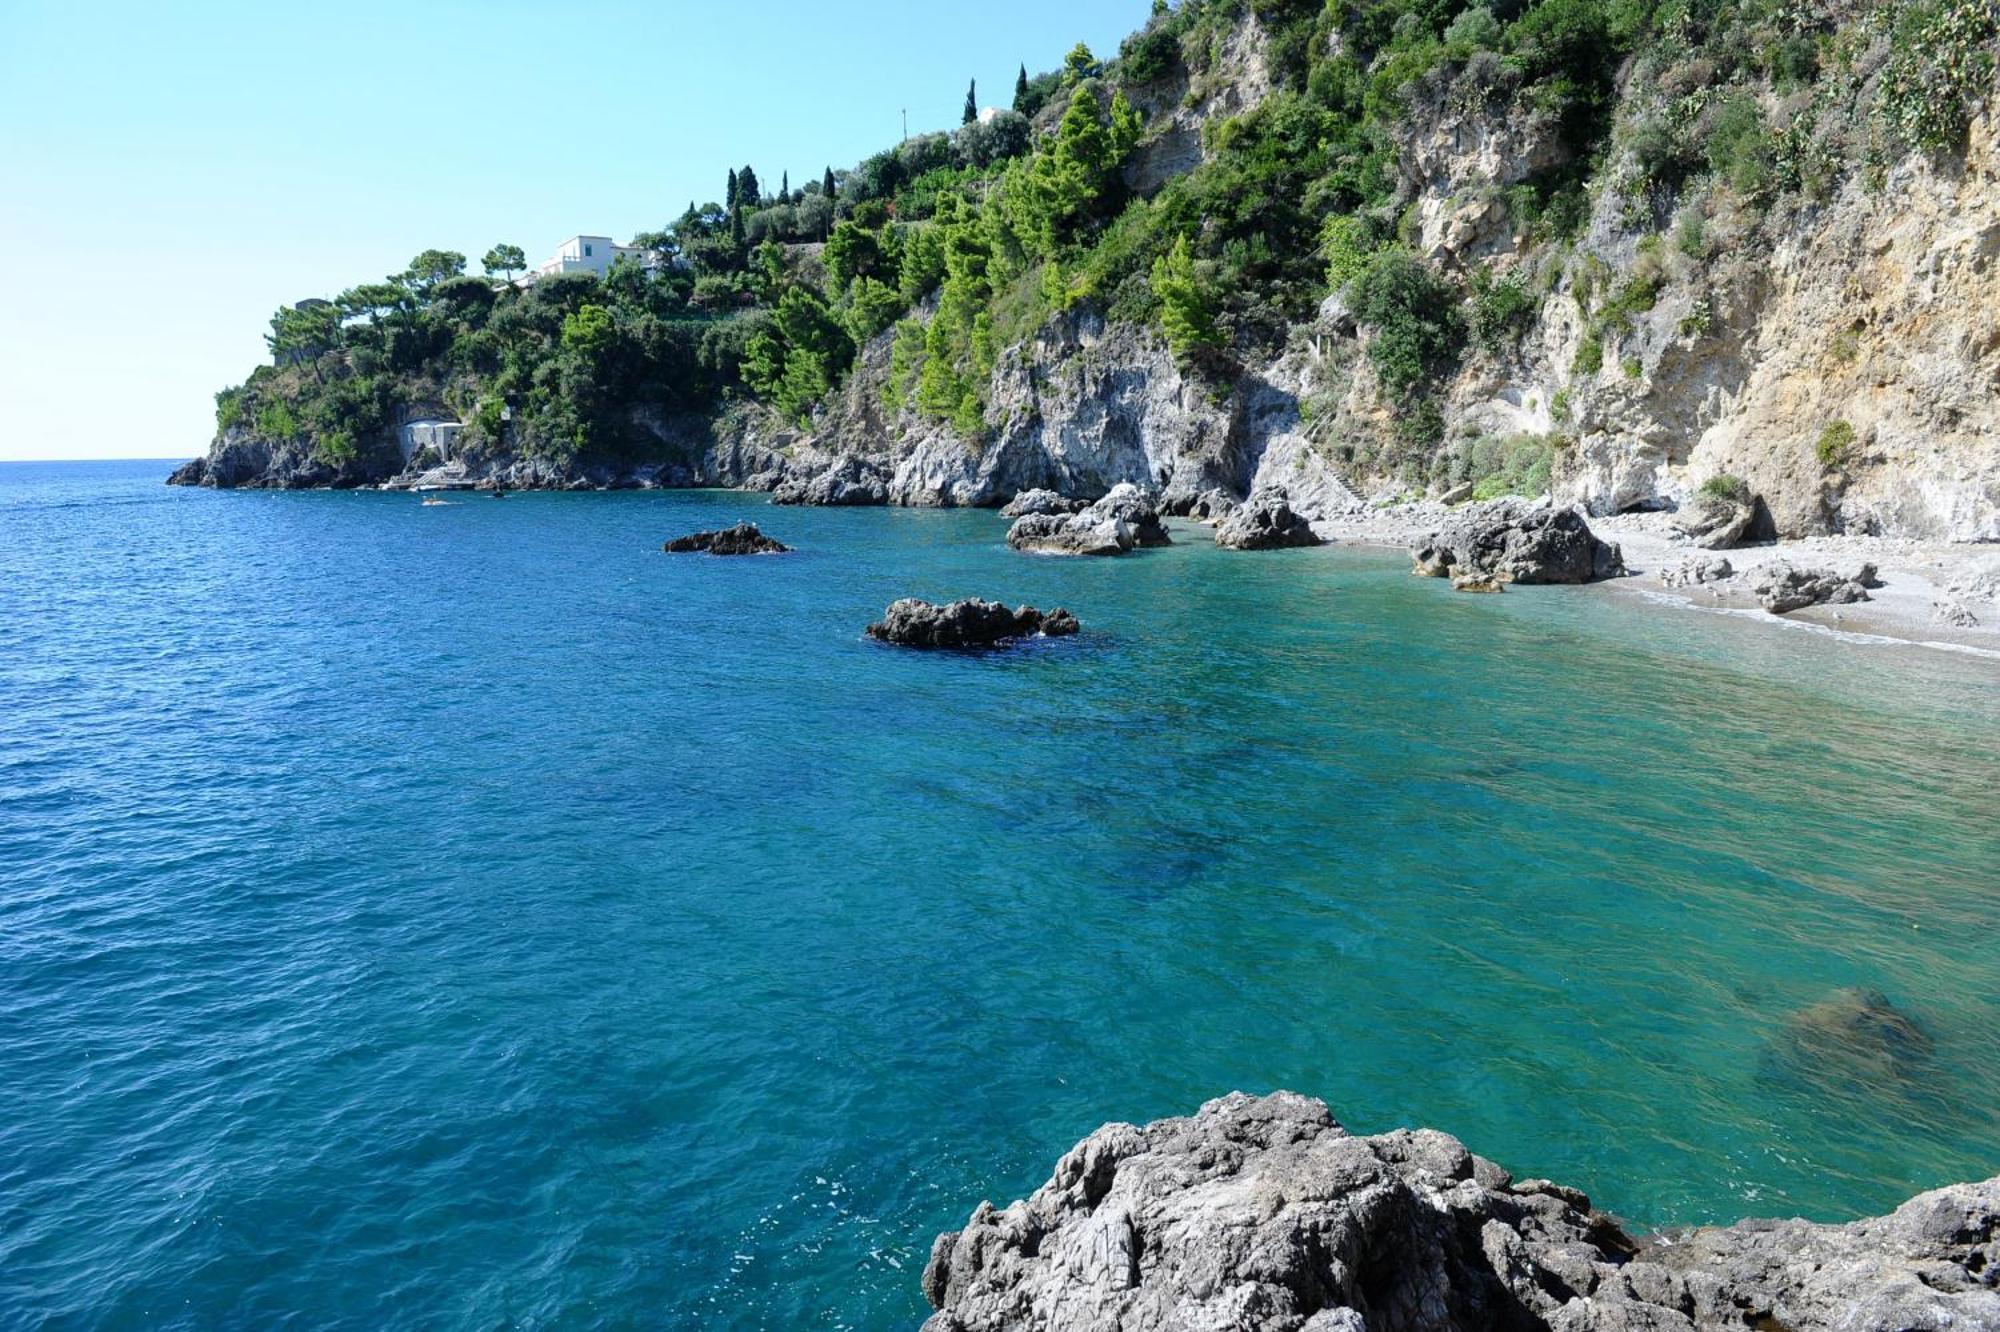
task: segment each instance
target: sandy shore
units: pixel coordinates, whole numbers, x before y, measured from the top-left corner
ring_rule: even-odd
[[[1830,536],[1773,542],[1720,552],[1701,551],[1674,532],[1671,513],[1643,513],[1588,519],[1601,538],[1619,544],[1632,575],[1607,585],[1634,594],[1768,619],[1816,625],[1830,632],[1870,636],[2000,657],[2000,545],[1970,545],[1857,536]],[[1777,617],[1765,612],[1752,592],[1761,569],[1776,562],[1852,575],[1865,563],[1875,564],[1880,584],[1863,603],[1814,607]],[[1336,541],[1407,549],[1438,527],[1450,511],[1434,502],[1383,507],[1314,524],[1316,530]],[[1726,558],[1735,572],[1726,581],[1669,588],[1661,576],[1694,557]],[[1977,623],[1951,623],[1945,612],[1954,607]]]

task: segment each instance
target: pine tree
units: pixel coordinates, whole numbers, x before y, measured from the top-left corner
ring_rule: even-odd
[[[1174,355],[1184,358],[1198,348],[1215,345],[1221,340],[1215,325],[1212,305],[1200,283],[1185,235],[1180,235],[1168,254],[1155,259],[1150,276],[1154,293],[1161,303],[1160,320]]]
[[[1030,95],[1030,88],[1028,74],[1023,63],[1020,68],[1015,87],[1013,109],[1021,114],[1027,114],[1027,105]]]
[[[759,181],[753,169],[747,165],[737,172],[738,184],[738,201],[743,207],[755,209],[761,205],[761,195]]]
[[[733,212],[736,208],[740,199],[739,177],[736,171],[731,169],[728,176],[725,201],[725,209]]]
[[[973,124],[978,119],[978,109],[976,93],[976,79],[969,84],[963,111],[962,124]]]

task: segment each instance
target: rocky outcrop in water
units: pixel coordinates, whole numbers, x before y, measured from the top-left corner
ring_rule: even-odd
[[[2000,1329],[2000,1179],[1926,1193],[1885,1217],[1842,1225],[1756,1221],[1645,1244],[1572,1189],[1541,1180],[1520,1180],[1431,1129],[1349,1136],[1321,1102],[1282,1092],[1262,1098],[1236,1094],[1206,1104],[1194,1117],[1100,1128],[1064,1156],[1041,1189],[1001,1210],[982,1202],[963,1229],[938,1237],[921,1281],[934,1312],[924,1332],[1485,1332],[1489,1329],[1630,1332],[1781,1328],[1789,1332],[1900,1332],[1904,1329]]]
[[[740,522],[726,529],[696,533],[666,542],[663,548],[666,553],[703,553],[719,556],[732,556],[788,552],[789,547],[764,535],[755,524]]]
[[[1875,565],[1865,564],[1852,576],[1841,574],[1831,569],[1801,569],[1783,561],[1764,567],[1752,591],[1766,610],[1774,614],[1783,614],[1821,604],[1850,604],[1870,600],[1869,587],[1877,586]]]
[[[1140,547],[1171,545],[1171,541],[1152,495],[1129,483],[1116,486],[1105,497],[1074,513],[1034,512],[1016,520],[1008,532],[1007,542],[1011,549],[1047,554],[1079,556],[1119,555]]]
[[[1574,584],[1615,576],[1625,571],[1619,547],[1599,540],[1576,510],[1512,498],[1475,505],[1453,516],[1437,533],[1413,551],[1416,574],[1432,577],[1464,578],[1479,582],[1535,584],[1557,583]]]
[[[1081,625],[1073,614],[1061,607],[1045,613],[1026,605],[1010,609],[1002,603],[978,599],[967,599],[941,605],[914,598],[898,600],[887,608],[883,620],[866,626],[865,635],[879,641],[916,648],[949,649],[989,647],[1032,636],[1057,637],[1078,634]]]
[[[1304,517],[1293,510],[1282,493],[1265,492],[1253,495],[1220,522],[1214,535],[1217,546],[1238,550],[1260,550],[1316,546],[1324,543]]]
[[[846,457],[814,476],[789,478],[779,483],[772,493],[772,502],[781,505],[857,506],[882,505],[890,502],[887,480],[876,465],[864,458]]]
[[[1022,492],[1000,510],[1002,517],[1014,518],[1035,515],[1066,515],[1075,513],[1089,506],[1089,501],[1077,498],[1066,497],[1048,489],[1037,488]]]

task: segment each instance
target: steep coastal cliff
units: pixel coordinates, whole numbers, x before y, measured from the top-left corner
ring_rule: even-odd
[[[1194,1117],[1100,1128],[1064,1156],[1043,1188],[1001,1210],[981,1202],[963,1229],[938,1237],[922,1278],[934,1309],[925,1332],[1148,1332],[1152,1329],[1223,1328],[1278,1332],[1471,1332],[1495,1328],[1606,1332],[1765,1328],[1804,1332],[2000,1329],[2000,1179],[1925,1193],[1884,1217],[1841,1225],[1764,1221],[1635,1239],[1576,1190],[1545,1180],[1520,1180],[1433,1129],[1351,1137],[1320,1102],[1287,1093],[1255,1098],[1238,1093],[1206,1104]]]
[[[1679,507],[1714,477],[1743,482],[1777,535],[1856,533],[1959,542],[2000,540],[2000,183],[1992,93],[1996,18],[1985,5],[1670,6],[1639,16],[1575,0],[1514,7],[1349,7],[1191,0],[1161,13],[1102,67],[1086,51],[1024,93],[1018,134],[927,136],[792,195],[691,214],[651,239],[660,265],[599,296],[585,284],[479,293],[452,277],[398,306],[342,305],[363,312],[314,347],[313,375],[368,379],[345,417],[309,384],[284,411],[299,358],[228,394],[215,446],[175,480],[220,486],[356,485],[491,477],[512,486],[752,485],[800,502],[996,505],[1033,486],[1091,498],[1127,481],[1159,488],[1171,512],[1209,491],[1280,490],[1315,520],[1391,497],[1548,493],[1596,514]],[[457,413],[464,446],[449,460],[400,443],[409,418]],[[489,345],[536,327],[549,362],[529,376]],[[809,212],[829,241],[798,238]],[[382,319],[379,353],[358,320]]]

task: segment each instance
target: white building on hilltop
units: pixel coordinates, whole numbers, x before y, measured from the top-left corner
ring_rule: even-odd
[[[527,274],[520,282],[525,286],[542,277],[571,272],[590,272],[603,277],[619,257],[626,257],[648,267],[653,260],[649,252],[639,248],[617,244],[607,236],[577,235],[564,242],[555,255]]]

